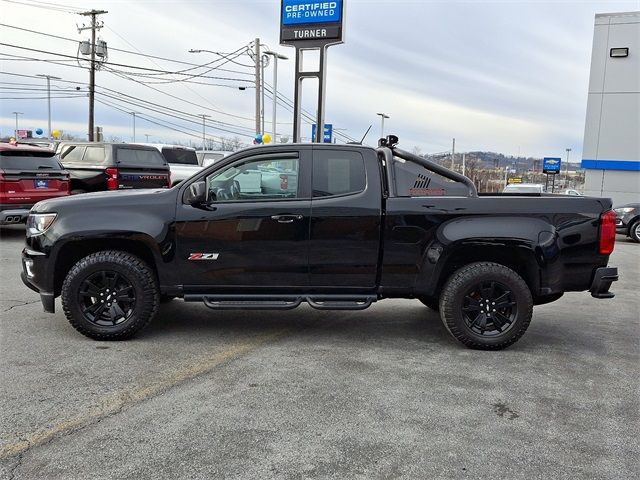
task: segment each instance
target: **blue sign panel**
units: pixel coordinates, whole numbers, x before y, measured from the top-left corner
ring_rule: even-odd
[[[337,23],[342,20],[342,0],[333,0],[329,1],[317,0],[283,0],[282,9],[282,25],[299,25],[314,24]]]
[[[549,157],[545,157],[543,160],[543,173],[556,174],[560,172],[561,166],[561,158]]]
[[[332,143],[333,139],[333,125],[331,124],[325,124],[324,128],[323,143]],[[315,141],[316,133],[316,124],[312,124],[312,137],[313,141]]]

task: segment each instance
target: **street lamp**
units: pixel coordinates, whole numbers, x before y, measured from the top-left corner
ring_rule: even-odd
[[[288,60],[288,57],[273,51],[268,50],[268,51],[263,52],[267,55],[273,56],[274,60],[274,66],[273,89],[273,100],[272,123],[272,137],[274,142],[276,141],[277,129],[276,123],[277,107],[277,81],[278,60]]]
[[[11,113],[15,115],[15,126],[14,135],[17,141],[18,135],[17,133],[18,129],[18,116],[20,115],[24,115],[24,113],[22,112],[17,112],[15,111]]]
[[[51,105],[50,84],[51,79],[57,80],[61,80],[61,78],[49,75],[42,74],[38,74],[37,77],[46,78],[47,82],[47,89],[48,111],[48,138],[52,140],[51,117]]]
[[[566,155],[567,155],[566,159],[565,178],[565,189],[568,188],[568,175],[569,159],[569,155],[572,150],[571,148],[566,148]]]
[[[384,127],[385,119],[389,119],[390,117],[384,113],[377,113],[377,115],[381,117],[381,133],[380,138],[384,138]]]

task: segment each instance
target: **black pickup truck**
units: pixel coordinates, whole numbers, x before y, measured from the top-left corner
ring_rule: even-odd
[[[211,309],[291,309],[305,302],[317,309],[363,309],[384,298],[416,298],[440,313],[444,325],[455,338],[471,348],[500,349],[515,343],[528,328],[534,305],[556,301],[567,291],[589,291],[594,298],[611,298],[610,284],[617,279],[617,268],[607,266],[615,241],[615,216],[609,199],[538,194],[479,196],[470,179],[396,147],[397,136],[381,139],[378,149],[357,145],[294,144],[256,147],[233,154],[172,189],[95,193],[37,203],[28,218],[22,277],[25,284],[40,294],[46,312],[54,312],[54,298],[61,295],[64,313],[77,331],[97,340],[127,339],[151,322],[162,301],[178,297],[190,302],[202,302]]]

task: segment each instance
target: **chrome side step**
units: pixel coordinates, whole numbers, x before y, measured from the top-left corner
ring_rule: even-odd
[[[303,302],[307,302],[312,308],[320,310],[364,310],[377,300],[377,296],[373,295],[311,295],[307,296],[299,295],[230,295],[218,294],[214,295],[198,294],[186,294],[183,299],[188,302],[202,302],[209,308],[216,310],[288,310],[296,308]]]

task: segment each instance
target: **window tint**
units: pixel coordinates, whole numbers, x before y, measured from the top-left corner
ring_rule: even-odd
[[[366,184],[366,179],[364,161],[362,155],[357,152],[334,151],[330,150],[314,151],[313,168],[313,197],[320,197],[362,192]]]
[[[196,152],[192,150],[175,148],[170,148],[164,147],[162,149],[162,153],[168,162],[168,163],[173,164],[199,165],[197,159]]]
[[[60,170],[61,166],[58,161],[58,157],[51,152],[24,152],[16,151],[14,152],[2,152],[0,155],[0,169],[11,170],[28,170],[47,169]]]
[[[144,166],[162,166],[166,164],[165,160],[158,150],[154,149],[138,149],[122,147],[117,148],[116,158],[117,162],[125,165]]]
[[[66,163],[77,163],[81,162],[85,150],[85,146],[74,145],[70,145],[63,148],[61,155],[61,159]]]
[[[105,148],[103,147],[89,146],[86,148],[86,152],[84,156],[84,162],[93,165],[98,165],[105,164],[106,162]]]
[[[207,177],[208,199],[212,201],[245,200],[288,199],[298,197],[299,162],[298,158],[282,158],[273,157],[267,159],[263,158],[258,160],[247,160],[228,167]]]

